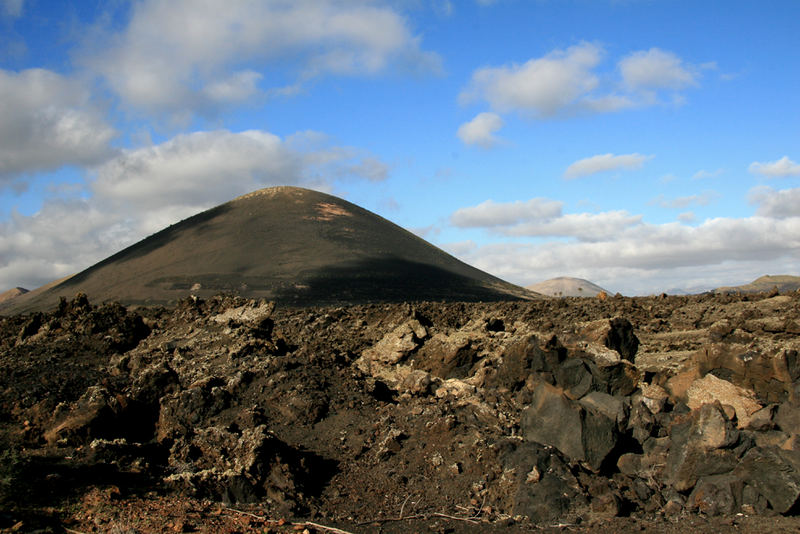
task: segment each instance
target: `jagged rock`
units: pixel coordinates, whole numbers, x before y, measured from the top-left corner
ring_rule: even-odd
[[[753,413],[750,417],[747,427],[750,430],[762,432],[772,430],[775,426],[774,418],[778,408],[776,404],[771,404]]]
[[[272,328],[272,323],[271,316],[274,310],[275,306],[274,302],[261,301],[257,303],[252,301],[247,304],[228,309],[221,313],[214,315],[210,319],[215,322],[228,325],[247,325],[256,328]]]
[[[642,401],[652,414],[659,414],[664,408],[666,403],[669,398],[669,394],[660,386],[656,384],[640,384],[640,388],[642,392]]]
[[[795,349],[784,349],[773,352],[760,352],[747,345],[732,343],[717,343],[708,346],[694,355],[690,364],[696,367],[700,378],[711,372],[741,387],[753,390],[757,397],[768,402],[782,402],[792,397],[793,393],[792,383],[800,377],[800,359]]]
[[[687,491],[693,488],[700,477],[730,472],[736,466],[737,456],[731,451],[725,449],[733,446],[739,440],[739,434],[732,423],[725,415],[720,405],[716,403],[703,405],[698,409],[693,411],[673,424],[670,432],[671,444],[665,468],[665,474],[668,482],[678,491]]]
[[[741,506],[744,483],[740,478],[729,474],[724,474],[704,477],[699,480],[687,500],[688,507],[710,516],[721,515],[732,515],[739,511]]]
[[[651,437],[656,427],[656,421],[654,416],[647,406],[640,399],[633,401],[630,409],[627,428],[633,438],[640,443],[644,443],[647,439]]]
[[[580,358],[569,358],[558,367],[555,373],[556,383],[562,388],[565,395],[571,399],[575,400],[579,399],[588,393],[591,389],[594,383],[592,372],[588,364]]]
[[[178,390],[180,386],[180,381],[178,375],[168,363],[162,361],[154,364],[147,368],[137,376],[132,385],[130,397],[134,400],[138,401],[150,406],[157,406],[161,397],[165,395],[171,394]]]
[[[38,333],[43,323],[43,314],[39,312],[33,314],[27,322],[21,328],[17,337],[17,343],[22,343],[28,338]]]
[[[763,496],[774,510],[782,514],[789,512],[796,504],[800,495],[800,451],[786,450],[775,447],[756,447],[749,450],[740,461],[733,473],[737,477],[742,480],[759,495]],[[750,502],[755,499],[751,495]]]
[[[778,406],[774,417],[774,421],[778,427],[780,429],[789,434],[800,434],[800,408],[790,403],[783,403]]]
[[[48,443],[53,444],[60,443],[74,445],[85,444],[96,438],[103,438],[114,437],[115,423],[118,414],[121,410],[120,400],[110,394],[108,390],[101,386],[90,386],[71,409],[66,418],[45,433],[44,437]]]
[[[597,382],[603,385],[604,390],[610,394],[617,396],[626,396],[630,395],[637,389],[639,382],[639,372],[635,365],[625,360],[622,360],[610,365],[600,365],[597,374]]]
[[[628,319],[618,317],[608,320],[603,320],[595,321],[582,325],[579,331],[579,336],[588,341],[596,342],[610,349],[615,351],[623,358],[629,361],[633,362],[639,346],[639,341],[634,332],[633,326]]]
[[[652,437],[643,442],[642,454],[630,452],[622,454],[617,461],[617,466],[620,471],[628,476],[637,477],[645,480],[648,485],[654,485],[663,478],[663,474],[666,463],[670,445],[670,441],[669,437],[659,438]]]
[[[460,331],[449,334],[438,333],[431,337],[418,352],[415,363],[417,367],[435,376],[443,379],[456,378],[463,378],[467,376],[477,358],[477,351],[472,345],[473,333]]]
[[[355,361],[356,367],[366,374],[384,380],[390,387],[395,387],[405,379],[412,369],[409,365],[398,365],[406,360],[411,353],[417,349],[428,335],[427,330],[416,318],[412,318],[398,326],[382,338],[379,342],[363,351],[361,357]]]
[[[566,520],[585,509],[588,503],[578,481],[561,458],[551,450],[534,443],[525,443],[518,447],[507,463],[521,475],[513,503],[514,514],[527,516],[536,523],[541,523]]]
[[[399,387],[399,390],[410,394],[423,396],[429,393],[434,382],[433,381],[430,373],[420,370],[413,370],[404,378]]]
[[[624,429],[627,423],[626,404],[622,398],[613,396],[602,392],[594,391],[589,393],[580,399],[579,403],[585,408],[604,415],[616,423],[620,429]]]
[[[572,461],[583,461],[592,471],[598,471],[609,454],[614,448],[618,440],[617,425],[616,421],[594,410],[588,410],[566,397],[561,389],[542,382],[535,388],[530,406],[523,411],[521,422],[523,435],[526,440],[555,447]]]
[[[264,425],[237,433],[218,427],[209,427],[197,430],[188,441],[178,440],[171,448],[169,463],[176,472],[166,477],[165,481],[169,486],[194,495],[218,498],[230,503],[243,502],[255,502],[266,499],[280,508],[290,511],[297,507],[305,468],[302,462],[298,462],[295,452],[268,432]]]
[[[569,400],[559,388],[542,383],[537,385],[530,406],[523,411],[521,419],[521,426],[525,440],[554,447],[571,459],[582,460],[586,457],[579,430],[582,425],[581,411],[580,407]]]
[[[554,335],[547,343],[541,344],[540,339],[534,334],[514,339],[503,351],[498,367],[495,373],[486,376],[484,387],[507,388],[513,392],[522,387],[531,373],[553,373],[566,357],[566,350]]]
[[[752,415],[762,408],[755,398],[752,392],[736,386],[728,381],[720,379],[711,374],[707,374],[704,378],[694,381],[687,391],[687,404],[692,409],[698,408],[702,405],[717,401],[724,405],[729,405],[734,408],[739,428],[744,428],[749,425]]]
[[[171,395],[167,395],[162,398],[156,434],[157,440],[162,441],[184,435],[191,434],[198,424],[204,421],[208,421],[230,406],[231,396],[223,387],[225,383],[220,377],[208,377],[183,390],[179,391]]]

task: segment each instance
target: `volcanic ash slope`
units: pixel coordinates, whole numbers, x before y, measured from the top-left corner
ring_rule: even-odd
[[[489,301],[527,299],[534,295],[460,261],[380,216],[334,196],[295,187],[277,187],[256,191],[196,215],[160,231],[53,287],[30,296],[16,298],[1,311],[7,314],[47,309],[56,305],[60,296],[71,297],[83,291],[95,302],[115,300],[125,304],[152,305],[169,304],[191,295],[207,297],[224,292],[252,298],[266,298],[283,305],[312,305],[410,301]]]

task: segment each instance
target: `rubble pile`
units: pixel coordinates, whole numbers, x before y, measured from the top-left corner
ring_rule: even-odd
[[[274,514],[355,522],[439,513],[491,522],[512,521],[540,524],[594,522],[613,517],[658,517],[796,514],[800,500],[800,294],[781,294],[544,300],[536,302],[476,304],[379,304],[332,308],[276,309],[272,303],[229,297],[183,300],[177,307],[128,309],[115,304],[93,306],[81,295],[50,313],[0,319],[0,437],[5,448],[24,458],[10,475],[21,481],[12,492],[4,484],[0,499],[9,506],[28,506],[37,484],[53,482],[41,499],[64,499],[114,478],[121,491],[133,494],[151,490],[243,505],[251,502]]]

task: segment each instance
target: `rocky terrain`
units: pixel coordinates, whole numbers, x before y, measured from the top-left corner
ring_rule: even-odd
[[[233,296],[183,299],[175,308],[127,308],[117,304],[93,305],[82,294],[50,311],[0,318],[0,528],[4,531],[99,532],[498,532],[551,531],[665,532],[737,530],[748,532],[796,532],[800,490],[800,293],[750,295],[570,298],[498,303],[392,303],[294,309]]]

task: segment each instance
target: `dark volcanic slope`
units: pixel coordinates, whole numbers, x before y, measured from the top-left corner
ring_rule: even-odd
[[[254,192],[184,220],[116,254],[61,283],[36,295],[18,297],[1,310],[6,314],[45,309],[56,305],[59,296],[71,296],[80,291],[85,292],[94,301],[116,300],[128,304],[167,304],[192,294],[203,297],[223,292],[230,292],[249,297],[264,297],[285,305],[312,305],[377,301],[445,300],[450,301],[490,301],[530,298],[533,294],[465,264],[385,219],[344,200],[318,192],[292,187],[277,187]]]

